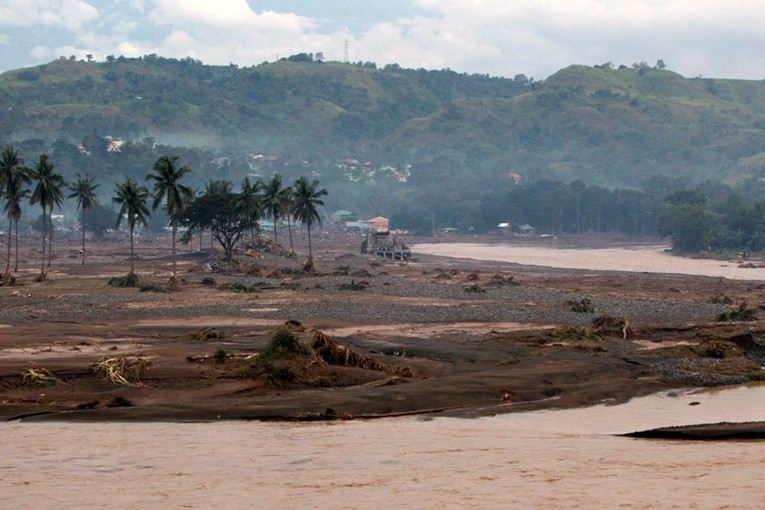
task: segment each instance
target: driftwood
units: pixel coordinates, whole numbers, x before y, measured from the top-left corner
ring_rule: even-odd
[[[372,358],[356,353],[347,346],[336,342],[318,330],[313,330],[310,347],[317,359],[328,364],[353,367],[384,372],[393,375],[408,377],[413,375],[410,368],[390,365],[379,362]]]

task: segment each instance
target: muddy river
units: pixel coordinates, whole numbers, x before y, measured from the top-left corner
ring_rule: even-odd
[[[560,268],[679,274],[711,276],[742,280],[765,280],[765,267],[745,268],[739,262],[687,258],[673,255],[667,252],[667,246],[659,245],[622,248],[592,249],[580,249],[521,246],[505,244],[443,243],[441,244],[419,244],[412,247],[414,253],[480,260],[500,261],[528,265]]]
[[[765,504],[765,441],[697,442],[628,439],[613,434],[662,426],[727,421],[765,421],[765,385],[708,392],[675,392],[635,399],[625,405],[502,415],[478,419],[406,418],[321,424],[285,424],[253,422],[191,423],[4,423],[0,424],[0,508],[27,509],[52,508],[334,508],[488,508],[761,509]],[[519,247],[441,244],[416,246],[416,252],[552,266],[694,274],[765,280],[764,269],[741,269],[732,263],[682,259],[665,254],[660,247],[636,250],[561,250]]]
[[[2,451],[0,462],[0,508],[328,508],[683,508],[762,508],[765,497],[765,441],[712,442],[643,440],[618,437],[611,434],[658,426],[723,421],[765,420],[765,385],[710,392],[676,392],[635,399],[625,405],[504,415],[479,419],[405,418],[325,424],[280,424],[255,422],[123,424],[1,423]]]

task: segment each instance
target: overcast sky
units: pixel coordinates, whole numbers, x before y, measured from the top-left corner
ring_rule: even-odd
[[[210,64],[233,64],[248,66],[301,52],[322,52],[327,60],[343,60],[346,40],[350,61],[372,61],[380,65],[395,63],[405,67],[442,68],[510,77],[522,73],[539,80],[570,64],[598,64],[610,61],[618,65],[663,59],[669,68],[686,76],[765,79],[765,0],[107,0],[0,0],[0,71],[44,63],[61,56],[92,54],[98,61],[109,55],[139,56],[152,53],[170,57],[193,57]]]

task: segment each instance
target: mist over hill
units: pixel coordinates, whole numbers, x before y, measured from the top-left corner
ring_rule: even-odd
[[[515,185],[548,179],[607,188],[642,189],[647,181],[663,176],[694,183],[712,179],[735,185],[759,181],[765,169],[765,83],[757,81],[686,78],[668,70],[641,64],[630,66],[569,66],[539,83],[519,73],[513,79],[439,71],[403,69],[394,64],[379,70],[373,63],[317,62],[312,55],[300,54],[280,61],[248,67],[204,65],[192,59],[168,59],[152,55],[139,58],[110,58],[105,63],[62,59],[40,66],[0,74],[0,142],[17,144],[28,161],[47,150],[64,172],[85,171],[109,181],[128,175],[142,177],[159,154],[171,151],[196,170],[196,179],[225,178],[238,183],[244,175],[312,175],[334,190],[327,206],[353,208],[369,214],[418,213],[451,204],[465,224],[475,223],[479,202],[488,194],[512,190]],[[115,150],[109,140],[126,141]]]

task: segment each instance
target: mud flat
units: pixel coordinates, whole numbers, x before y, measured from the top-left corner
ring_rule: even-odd
[[[301,259],[245,258],[209,273],[203,264],[220,260],[211,252],[186,252],[180,256],[181,286],[176,292],[166,289],[170,264],[167,238],[142,239],[137,268],[145,289],[107,287],[108,278],[128,271],[118,243],[95,245],[84,268],[78,264],[76,240],[59,243],[49,281],[35,284],[34,251],[24,255],[30,260],[16,276],[20,285],[0,287],[0,419],[55,420],[207,421],[225,419],[302,420],[373,418],[411,414],[482,416],[521,410],[576,407],[624,400],[669,388],[735,385],[765,379],[765,323],[756,320],[765,301],[765,286],[761,282],[692,275],[614,272],[521,265],[499,261],[462,260],[422,254],[417,261],[403,263],[357,254],[355,237],[318,238],[318,275],[301,273]],[[299,356],[267,365],[257,361],[288,321],[301,329]],[[120,364],[129,385],[99,369],[108,359]],[[745,307],[753,320],[718,322],[715,318]],[[330,351],[304,350],[319,333],[333,342]]]
[[[705,440],[765,440],[765,422],[754,422],[736,423],[722,422],[722,423],[667,427],[629,433],[624,436],[629,437],[653,439]]]

